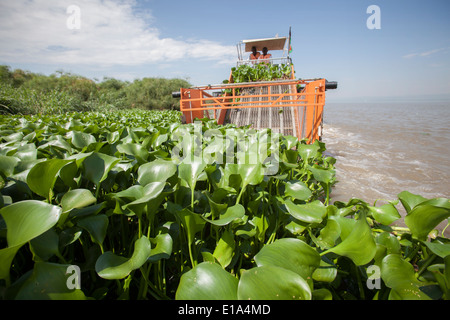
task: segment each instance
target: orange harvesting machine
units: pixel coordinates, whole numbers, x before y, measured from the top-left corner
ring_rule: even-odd
[[[293,63],[289,55],[290,49],[290,36],[262,39],[244,40],[237,44],[238,54],[237,65],[232,70],[226,83],[185,88],[181,88],[179,92],[174,92],[171,96],[180,98],[180,110],[183,114],[183,122],[192,123],[196,119],[207,118],[216,119],[218,124],[230,123],[239,127],[249,125],[255,129],[262,129],[269,128],[273,131],[286,135],[294,136],[301,140],[305,139],[308,144],[321,139],[323,124],[323,113],[325,102],[325,92],[330,89],[337,89],[337,82],[330,82],[325,79],[296,79]],[[278,66],[284,69],[283,76],[276,78],[269,74],[269,80],[262,77],[258,79],[244,82],[235,80],[236,71],[252,68],[262,70],[261,64],[268,69],[275,70]],[[254,51],[262,51],[264,47],[269,52],[282,52],[280,57],[271,57],[262,61],[244,58],[244,54]]]

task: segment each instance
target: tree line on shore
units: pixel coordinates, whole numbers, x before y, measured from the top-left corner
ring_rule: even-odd
[[[6,65],[0,65],[0,114],[10,113],[15,114],[46,114],[70,112],[102,111],[112,109],[118,109],[137,108],[151,110],[160,110],[165,109],[170,110],[179,109],[179,100],[172,97],[171,93],[178,90],[182,87],[190,87],[189,82],[183,79],[150,78],[137,79],[133,81],[125,81],[105,76],[102,81],[94,80],[68,72],[60,71],[47,75],[12,68]]]

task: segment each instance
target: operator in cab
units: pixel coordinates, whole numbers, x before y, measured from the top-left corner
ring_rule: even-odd
[[[261,54],[257,51],[255,46],[253,46],[252,49],[252,53],[250,55],[250,60],[258,60],[260,58]],[[253,62],[254,63],[257,61]]]
[[[268,53],[268,51],[267,47],[264,47],[262,51],[263,52],[259,57],[260,62],[262,63],[269,64],[270,62],[269,58],[270,60],[272,57],[272,55]]]

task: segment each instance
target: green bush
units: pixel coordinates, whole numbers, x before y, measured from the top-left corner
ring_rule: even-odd
[[[190,85],[187,81],[180,79],[149,78],[145,78],[141,80],[136,80],[125,88],[126,100],[130,107],[137,107],[145,109],[175,109],[178,105],[178,100],[171,97],[172,92],[177,91],[182,87],[190,87]]]
[[[40,114],[48,114],[78,111],[98,111],[106,109],[124,109],[128,108],[151,109],[178,109],[179,100],[172,98],[171,92],[177,91],[182,87],[191,87],[187,81],[180,79],[148,78],[133,81],[132,83],[111,78],[106,78],[100,83],[81,76],[59,71],[48,76],[40,74],[36,74],[18,69],[12,71],[9,66],[2,65],[0,69],[0,113]]]

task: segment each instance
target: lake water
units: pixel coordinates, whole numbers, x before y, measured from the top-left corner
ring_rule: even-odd
[[[346,202],[354,197],[373,204],[376,199],[396,200],[399,193],[405,190],[429,198],[441,197],[450,198],[450,102],[423,102],[397,103],[326,103],[324,111],[324,125],[323,140],[326,144],[327,150],[336,160],[336,173],[338,182],[332,192],[332,203],[337,200]],[[399,204],[397,208],[404,215],[403,207]],[[450,226],[446,232],[446,237],[449,232]]]

